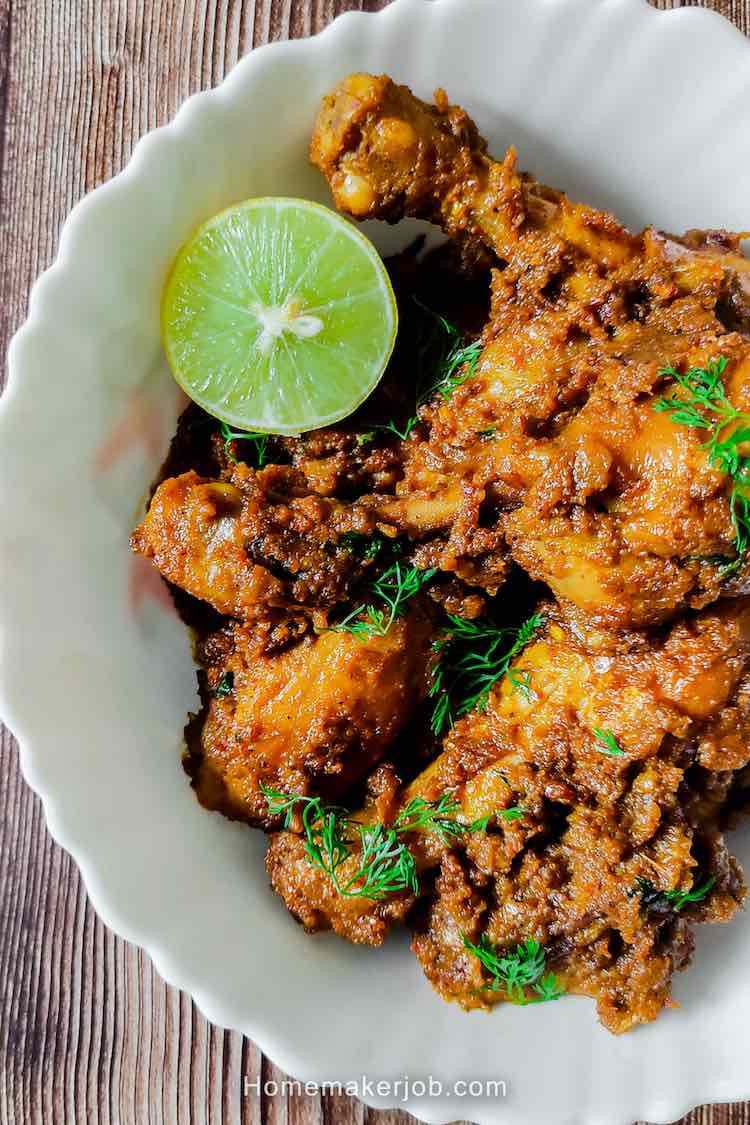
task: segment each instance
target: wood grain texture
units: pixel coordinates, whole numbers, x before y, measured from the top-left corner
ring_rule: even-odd
[[[409,1119],[403,1113],[375,1113],[349,1097],[243,1095],[243,1080],[282,1078],[249,1040],[207,1024],[188,997],[163,984],[145,954],[117,938],[93,915],[75,865],[47,834],[39,802],[21,779],[16,748],[6,730],[0,732],[0,1125],[256,1125],[399,1125]],[[217,83],[243,53],[266,41],[309,35],[347,9],[377,10],[388,0],[0,0],[0,344],[5,345],[24,318],[30,283],[53,259],[61,222],[79,197],[124,166],[138,137],[169,119],[187,95]],[[742,1106],[701,1108],[684,1120],[691,1125],[750,1125],[750,1103]],[[750,0],[715,0],[702,6],[717,9],[750,34]],[[680,0],[655,0],[658,8],[680,7]]]

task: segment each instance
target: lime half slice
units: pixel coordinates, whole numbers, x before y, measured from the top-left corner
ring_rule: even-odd
[[[172,373],[185,392],[208,412],[238,429],[290,435],[330,424],[350,414],[372,392],[384,371],[394,345],[397,323],[396,304],[387,272],[374,246],[346,220],[320,204],[289,198],[258,198],[235,205],[205,223],[179,251],[165,288],[162,303],[162,340]]]

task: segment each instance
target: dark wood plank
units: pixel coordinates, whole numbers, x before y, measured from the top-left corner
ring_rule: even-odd
[[[283,1077],[247,1039],[208,1025],[188,999],[160,981],[146,956],[108,932],[92,912],[75,865],[47,836],[39,802],[22,781],[15,746],[6,731],[0,734],[0,1125],[147,1125],[201,1123],[224,1125],[404,1125],[409,1116],[398,1112],[376,1113],[347,1097],[243,1093],[243,1078],[280,1082]],[[0,316],[0,342],[4,347],[24,317],[30,283],[53,259],[61,222],[77,198],[123,166],[141,134],[168,120],[189,94],[217,83],[243,53],[262,42],[317,32],[342,10],[382,8],[387,0],[0,0]],[[691,1125],[750,1125],[749,1105],[699,1109],[684,1120]],[[704,5],[722,12],[750,33],[750,0],[717,0]],[[659,8],[680,7],[680,0],[654,0]]]

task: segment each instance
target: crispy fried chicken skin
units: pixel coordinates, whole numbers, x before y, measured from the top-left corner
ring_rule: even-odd
[[[338,208],[355,216],[395,221],[406,214],[438,222],[449,236],[481,246],[493,259],[492,308],[475,377],[427,411],[428,439],[411,445],[396,499],[381,507],[384,517],[423,535],[437,533],[461,517],[467,490],[484,506],[484,527],[497,527],[517,562],[533,577],[614,628],[640,627],[667,619],[686,605],[705,606],[722,592],[722,560],[734,558],[728,478],[711,463],[700,431],[679,426],[653,408],[669,385],[663,369],[701,367],[720,355],[728,359],[727,395],[737,410],[750,411],[750,318],[747,314],[750,271],[737,237],[721,232],[675,239],[651,229],[632,235],[610,215],[575,202],[519,172],[512,148],[501,162],[493,161],[471,120],[439,92],[436,106],[426,104],[387,78],[353,74],[323,101],[312,141],[311,158],[328,178]],[[746,589],[749,575],[745,566],[733,589]]]
[[[437,993],[467,1009],[537,998],[541,977],[530,978],[520,996],[491,968],[530,942],[544,960],[546,1000],[564,990],[594,997],[602,1024],[616,1034],[653,1019],[670,1004],[672,975],[691,960],[694,922],[729,920],[745,900],[746,884],[722,836],[750,795],[750,549],[750,500],[708,442],[710,422],[685,424],[664,396],[689,396],[686,372],[716,373],[730,421],[718,434],[743,466],[750,446],[735,435],[750,414],[750,268],[737,235],[722,230],[630,233],[610,214],[576,202],[519,170],[514,149],[495,161],[472,119],[438,90],[431,105],[385,76],[354,74],[323,99],[309,154],[330,185],[337,208],[356,219],[424,218],[442,227],[449,241],[424,256],[419,241],[387,263],[399,304],[399,334],[391,362],[377,390],[349,419],[297,437],[239,438],[193,405],[184,414],[132,548],[154,562],[195,634],[202,708],[187,724],[185,766],[203,806],[268,832],[267,870],[273,888],[306,931],[332,930],[353,943],[379,947],[396,924],[411,928],[413,951]]]

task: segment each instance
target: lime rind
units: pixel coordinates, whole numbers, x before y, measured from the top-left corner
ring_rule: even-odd
[[[373,245],[345,219],[317,203],[285,198],[260,198],[237,205],[207,221],[179,252],[166,286],[162,306],[162,333],[167,357],[174,376],[189,396],[208,412],[238,429],[293,434],[331,424],[353,412],[370,394],[384,372],[395,342],[397,315],[395,299],[387,272]]]

